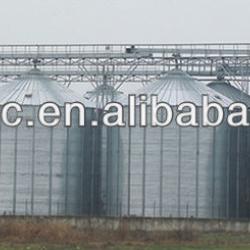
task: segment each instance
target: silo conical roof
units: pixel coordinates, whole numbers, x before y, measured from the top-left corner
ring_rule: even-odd
[[[178,105],[184,102],[191,102],[198,106],[202,106],[202,95],[209,95],[209,102],[216,102],[220,104],[225,107],[229,106],[232,102],[230,99],[208,87],[204,84],[196,80],[183,71],[177,69],[170,72],[166,75],[162,77],[158,80],[137,91],[137,93],[150,95],[155,94],[153,95],[158,95],[158,101],[162,101],[166,102],[171,105],[174,106]]]
[[[228,82],[224,80],[216,80],[218,81],[214,81],[208,84],[207,86],[222,94],[226,96],[232,100],[236,102],[241,102],[245,103],[249,108],[250,106],[250,96],[242,91],[233,86]]]
[[[16,102],[23,105],[39,105],[46,102],[53,102],[58,105],[63,106],[65,102],[81,102],[87,107],[94,107],[94,104],[78,95],[72,90],[57,82],[52,80],[47,77],[38,69],[33,69],[28,72],[11,83],[2,87],[0,91],[0,104],[2,105],[8,102]]]

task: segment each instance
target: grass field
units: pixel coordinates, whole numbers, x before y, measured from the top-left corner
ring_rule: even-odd
[[[242,246],[238,245],[232,246],[195,246],[189,245],[191,246],[186,246],[181,244],[171,245],[142,245],[128,246],[124,245],[102,246],[91,246],[87,247],[87,246],[83,247],[77,246],[53,245],[46,245],[38,244],[34,245],[30,244],[12,245],[7,244],[3,244],[0,246],[0,250],[61,250],[59,249],[68,250],[249,250],[250,246]]]
[[[15,222],[6,222],[0,224],[0,250],[57,250],[61,249],[66,250],[250,250],[250,234],[236,233],[224,233],[220,232],[214,233],[199,233],[190,231],[160,232],[129,231],[124,228],[114,231],[88,230],[81,230],[64,223],[58,223],[42,222],[38,223],[24,222]]]

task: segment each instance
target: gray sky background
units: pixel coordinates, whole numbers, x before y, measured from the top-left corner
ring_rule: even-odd
[[[250,0],[0,0],[0,44],[41,43],[177,43],[210,42],[250,42]]]
[[[239,42],[250,42],[250,0],[0,0],[0,44],[9,44],[74,43],[184,43]],[[88,89],[92,89],[89,84],[75,84],[71,87],[83,93]],[[141,86],[137,84],[127,84],[120,89],[125,92]]]

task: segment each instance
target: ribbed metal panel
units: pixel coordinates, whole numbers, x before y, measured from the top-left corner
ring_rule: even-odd
[[[78,128],[78,119],[76,111],[73,113],[72,122],[72,127],[68,128],[64,128],[64,116],[62,116],[61,121],[56,127],[52,128],[43,127],[38,121],[37,115],[38,109],[38,105],[48,101],[62,105],[66,102],[81,101],[79,97],[70,90],[46,78],[37,70],[33,70],[15,82],[3,87],[0,92],[0,104],[2,105],[6,102],[15,101],[23,105],[23,122],[18,128],[11,128],[1,124],[0,131],[0,213],[21,215],[25,214],[36,215],[75,215],[92,214],[97,213],[97,205],[99,201],[100,191],[97,169],[99,165],[93,156],[100,151],[96,151],[98,143],[98,129],[94,129],[89,126],[82,128]],[[90,106],[86,111],[86,121],[89,122],[95,115],[95,110]],[[34,127],[30,128],[26,128],[26,120],[34,120]],[[88,107],[88,101],[84,105]],[[61,108],[62,114],[64,114],[62,106]]]
[[[250,96],[244,92],[231,85],[230,82],[229,82],[225,80],[218,80],[208,84],[207,86],[213,89],[227,97],[234,101],[239,101],[245,103],[249,108],[250,106]]]
[[[250,153],[250,129],[246,127],[231,128],[230,129],[230,176],[231,181],[230,188],[231,199],[230,204],[232,213],[231,217],[249,218],[250,214],[250,198],[249,194],[250,188],[250,171],[249,167]],[[228,97],[236,102],[241,102],[245,103],[250,108],[250,96],[238,89],[232,86],[229,82],[223,81],[215,81],[208,84],[209,87]]]
[[[120,140],[120,132],[120,128],[112,128],[103,126],[102,130],[101,141],[102,139],[101,148],[101,179],[102,187],[101,185],[102,195],[101,193],[102,201],[102,215],[115,216],[119,216],[121,213],[121,207],[122,203],[121,198],[121,190],[123,174],[123,162],[125,159],[123,154],[123,145]]]
[[[86,107],[94,107],[94,104],[86,99],[83,102],[82,98],[75,93],[71,89],[67,88],[63,85],[51,80],[43,75],[41,71],[37,69],[32,69],[24,75],[19,78],[15,81],[5,85],[1,88],[0,97],[0,102],[2,105],[8,102],[16,102],[23,105],[39,105],[45,102],[54,102],[59,105],[63,106],[65,102],[82,101]]]
[[[227,147],[228,139],[228,127],[224,123],[220,126],[215,128],[195,127],[181,128],[174,122],[166,128],[139,127],[138,119],[136,127],[130,128],[126,127],[113,130],[112,141],[103,145],[104,149],[112,152],[114,162],[102,162],[103,169],[110,169],[117,172],[118,165],[120,169],[119,182],[116,178],[107,180],[108,187],[120,190],[110,192],[108,188],[102,189],[105,194],[106,212],[110,215],[176,217],[183,217],[190,216],[204,218],[226,217],[229,209],[228,202],[227,184],[229,183],[228,168],[229,156]],[[210,101],[214,100],[221,103],[226,108],[232,101],[210,89],[203,84],[194,80],[186,74],[180,71],[173,71],[165,77],[143,89],[139,90],[136,94],[157,94],[160,100],[170,103],[175,111],[175,106],[185,101],[192,102],[201,107],[201,96],[205,94],[209,95]],[[120,192],[122,198],[118,201],[114,195]],[[120,206],[120,213],[114,212],[116,206]],[[119,145],[119,159],[117,155],[117,149],[115,145]],[[125,120],[128,121],[128,114],[126,109]],[[148,117],[150,117],[150,110],[148,110]]]
[[[153,94],[158,95],[158,99],[161,101],[164,101],[173,106],[180,104],[183,102],[192,102],[198,106],[201,106],[202,96],[205,94],[209,96],[209,101],[214,101],[226,106],[230,104],[231,100],[223,95],[215,91],[208,87],[203,83],[196,80],[187,74],[179,70],[174,70],[165,76],[150,84],[138,90],[137,90],[135,94],[145,94],[149,95]],[[127,97],[125,97],[120,99],[120,101],[126,104],[127,102]],[[139,97],[138,99],[137,99],[139,104]]]

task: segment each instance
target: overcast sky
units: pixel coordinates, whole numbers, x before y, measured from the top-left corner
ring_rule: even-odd
[[[174,43],[209,42],[250,42],[250,0],[0,0],[0,44],[41,43]]]

